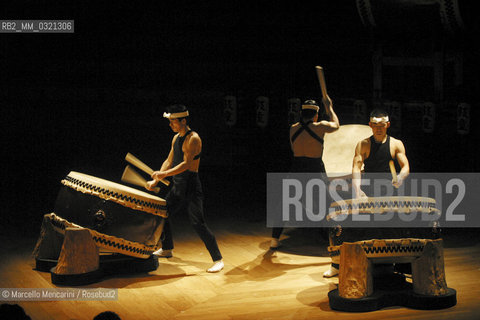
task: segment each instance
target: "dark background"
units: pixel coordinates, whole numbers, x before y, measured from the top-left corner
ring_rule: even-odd
[[[314,65],[324,66],[328,90],[342,124],[352,123],[352,101],[363,98],[372,109],[373,89],[372,53],[375,44],[382,42],[387,53],[399,51],[405,54],[423,55],[438,47],[462,53],[464,57],[464,81],[459,85],[452,84],[452,70],[445,70],[445,95],[439,102],[434,95],[432,75],[423,68],[385,68],[384,98],[402,103],[431,101],[437,104],[437,123],[433,133],[423,133],[418,111],[404,109],[401,129],[394,136],[404,140],[413,172],[478,172],[478,56],[474,40],[479,33],[470,8],[461,6],[468,26],[466,31],[449,34],[442,29],[438,14],[426,13],[423,6],[411,10],[404,16],[395,14],[401,11],[391,10],[378,17],[379,27],[373,31],[362,24],[355,1],[157,1],[106,2],[108,1],[26,1],[0,5],[0,19],[75,19],[75,34],[0,34],[0,91],[2,158],[1,173],[1,230],[22,233],[38,231],[43,214],[52,212],[61,180],[72,170],[119,182],[125,164],[125,153],[131,152],[153,168],[158,168],[169,151],[172,134],[162,114],[165,106],[174,103],[185,103],[191,111],[191,127],[201,135],[204,145],[201,168],[208,214],[260,220],[265,218],[265,188],[266,172],[288,171],[291,156],[288,143],[288,98],[321,100]],[[459,102],[470,103],[472,115],[469,134],[461,135],[456,131],[456,108]],[[255,123],[255,98],[262,95],[270,98],[269,125],[262,130]],[[225,95],[235,95],[238,100],[238,121],[234,127],[226,126],[223,117]]]

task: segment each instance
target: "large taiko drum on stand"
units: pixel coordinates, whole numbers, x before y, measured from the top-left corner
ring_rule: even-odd
[[[432,219],[430,228],[415,222],[411,223],[411,227],[395,227],[399,221],[381,228],[373,227],[343,228],[342,223],[332,232],[328,249],[334,263],[339,264],[339,282],[338,289],[331,290],[328,294],[330,307],[335,310],[364,312],[380,309],[384,307],[401,305],[407,307],[419,309],[439,309],[451,307],[456,304],[456,290],[447,287],[445,276],[442,241],[435,226],[436,219]],[[421,213],[438,216],[435,199],[422,197],[408,197],[394,196],[392,197],[376,197],[345,200],[332,203],[332,211],[327,218],[332,219],[339,216],[361,214],[372,215],[390,213],[394,215]],[[375,272],[375,265],[386,267],[382,272]],[[403,273],[411,274],[411,283],[407,282]],[[396,268],[394,273],[388,266],[394,264]]]
[[[381,215],[386,213],[403,214],[407,216],[411,214],[424,213],[431,215],[436,215],[440,213],[436,206],[436,202],[433,198],[410,196],[392,196],[388,197],[372,197],[356,199],[350,199],[334,202],[330,206],[332,210],[327,219],[332,220],[336,217],[344,215],[366,214],[369,215]],[[436,239],[440,237],[439,230],[433,221],[430,226],[400,227],[375,227],[373,221],[371,227],[356,228],[354,227],[342,227],[342,222],[339,222],[336,228],[331,230],[330,237],[330,245],[328,248],[329,253],[332,258],[333,263],[339,263],[340,247],[343,242],[347,242],[366,241],[374,239],[403,239],[407,238],[422,239]],[[398,252],[391,248],[377,248],[376,251],[385,253],[385,255],[394,254]],[[410,249],[415,251],[416,241],[412,248],[405,248],[405,242],[400,250],[409,251]],[[396,244],[400,242],[392,241]]]
[[[139,258],[148,258],[156,248],[163,230],[164,219],[167,215],[165,199],[126,186],[85,174],[72,171],[61,181],[63,185],[58,195],[54,211],[56,216],[52,218],[52,224],[60,228],[73,227],[77,226],[89,229],[97,246],[107,251],[115,252]]]

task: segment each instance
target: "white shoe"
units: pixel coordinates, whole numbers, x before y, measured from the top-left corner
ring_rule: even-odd
[[[166,250],[160,249],[156,251],[151,254],[154,255],[158,257],[169,258],[173,256],[172,250]]]
[[[219,260],[214,262],[213,266],[208,269],[207,268],[207,272],[211,273],[215,273],[220,271],[224,268],[224,264],[223,260]]]
[[[332,266],[330,266],[329,270],[328,270],[324,272],[323,277],[328,278],[333,277],[339,274],[339,269],[336,268]]]
[[[280,243],[279,239],[273,238],[272,239],[270,244],[270,248],[273,249],[275,249],[279,247]]]

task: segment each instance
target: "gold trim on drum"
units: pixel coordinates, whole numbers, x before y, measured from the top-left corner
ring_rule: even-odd
[[[61,181],[62,184],[77,191],[95,196],[108,201],[112,201],[129,208],[146,212],[163,217],[167,218],[166,202],[164,199],[133,188],[85,174],[72,171],[68,174],[66,178]]]
[[[327,216],[327,220],[333,219],[337,216],[347,214],[357,214],[362,213],[379,214],[389,212],[397,212],[408,213],[412,212],[433,213],[439,213],[439,211],[436,207],[436,200],[432,198],[404,196],[406,197],[371,197],[367,198],[351,199],[334,202],[329,206],[335,210]]]
[[[67,227],[72,228],[80,228],[89,230],[90,233],[97,246],[105,249],[109,251],[139,258],[148,258],[160,247],[154,246],[148,246],[113,236],[107,235],[88,228],[83,228],[82,226],[72,223],[67,220],[60,217],[53,213],[46,215],[55,230],[61,234],[65,234],[65,230]]]
[[[368,258],[404,257],[420,257],[427,242],[432,240],[428,239],[406,238],[401,239],[376,239],[353,242],[362,246]],[[332,258],[340,255],[342,245],[337,246],[328,246],[328,252]]]

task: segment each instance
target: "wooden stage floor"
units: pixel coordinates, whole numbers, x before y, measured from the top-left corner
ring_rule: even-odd
[[[480,314],[480,238],[472,231],[445,236],[445,261],[447,285],[457,291],[457,305],[448,309],[429,311],[392,307],[373,312],[361,313],[338,312],[329,308],[327,293],[338,285],[338,278],[324,279],[321,274],[329,267],[330,260],[326,252],[327,243],[315,229],[287,229],[282,248],[276,252],[268,251],[270,230],[266,228],[264,221],[249,221],[245,219],[215,218],[208,221],[217,238],[226,266],[220,274],[210,274],[205,272],[211,261],[207,251],[188,223],[174,222],[176,245],[173,258],[160,260],[160,266],[156,271],[145,274],[126,275],[108,278],[84,288],[118,288],[118,301],[58,301],[36,302],[8,301],[21,305],[32,319],[92,319],[96,314],[108,310],[114,311],[124,319],[333,319],[478,319]],[[0,288],[53,288],[49,273],[34,271],[34,260],[30,255],[39,234],[28,237],[7,237],[2,234]]]

